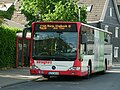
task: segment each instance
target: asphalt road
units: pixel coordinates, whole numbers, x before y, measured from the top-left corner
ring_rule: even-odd
[[[102,75],[98,73],[93,75],[92,75],[90,79],[80,78],[74,78],[68,77],[60,78],[61,77],[57,78],[48,79],[50,80],[44,79],[45,80],[40,79],[23,83],[17,84],[10,86],[2,88],[0,90],[120,90],[120,67],[115,67],[109,71],[107,71],[107,73]]]

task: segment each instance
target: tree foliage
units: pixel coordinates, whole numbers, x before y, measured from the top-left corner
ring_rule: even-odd
[[[75,0],[21,0],[21,9],[23,14],[24,12],[24,14],[27,18],[27,19],[30,23],[30,24],[34,21],[76,21],[80,20],[78,18],[78,8],[76,4]],[[81,7],[81,22],[85,22],[86,16],[86,7]]]
[[[0,18],[0,27],[4,21],[4,19],[1,15]]]
[[[0,10],[0,25],[4,22],[4,18],[9,19],[11,19],[13,14],[14,14],[15,8],[13,4],[7,11],[4,11]]]

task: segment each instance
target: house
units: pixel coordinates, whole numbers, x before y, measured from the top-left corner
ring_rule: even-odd
[[[0,0],[0,5],[3,5],[7,3],[14,3],[15,0]]]
[[[113,62],[118,61],[120,62],[120,16],[119,12],[120,8],[118,10],[117,4],[119,7],[120,1],[120,0],[115,1],[117,0],[79,0],[78,2],[82,4],[80,5],[84,4],[85,4],[85,5],[90,7],[91,5],[90,11],[87,11],[87,20],[86,18],[87,23],[91,25],[102,29],[107,30],[111,32],[112,32],[112,39],[111,39],[113,46]]]
[[[117,4],[119,12],[120,14],[120,0],[116,0],[117,2]]]
[[[10,20],[6,19],[4,19],[5,23],[3,25],[7,26],[12,27],[23,29],[25,27],[23,26],[27,24],[26,18],[22,13],[21,15],[20,6],[19,0],[0,0],[0,10],[5,11],[6,11],[11,7],[9,6],[14,5],[16,10],[14,12],[14,14],[13,14],[11,19]]]

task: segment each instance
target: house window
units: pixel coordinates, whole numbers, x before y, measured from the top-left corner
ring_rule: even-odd
[[[118,38],[118,36],[119,30],[118,32],[119,27],[116,27],[115,30],[115,37]]]
[[[86,10],[87,12],[91,12],[93,7],[93,5],[88,5]]]
[[[112,18],[112,8],[110,8],[110,15]]]
[[[118,51],[119,47],[114,47],[114,57],[117,58],[118,56]]]

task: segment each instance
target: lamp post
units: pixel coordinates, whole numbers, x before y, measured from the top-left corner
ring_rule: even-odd
[[[78,7],[78,13],[79,23],[81,21],[80,18],[80,13],[81,5],[80,7],[81,3],[82,2],[77,2],[76,4]]]
[[[81,7],[79,5],[78,9],[79,9],[78,13],[79,19],[79,23],[81,21],[80,18],[80,11]]]

